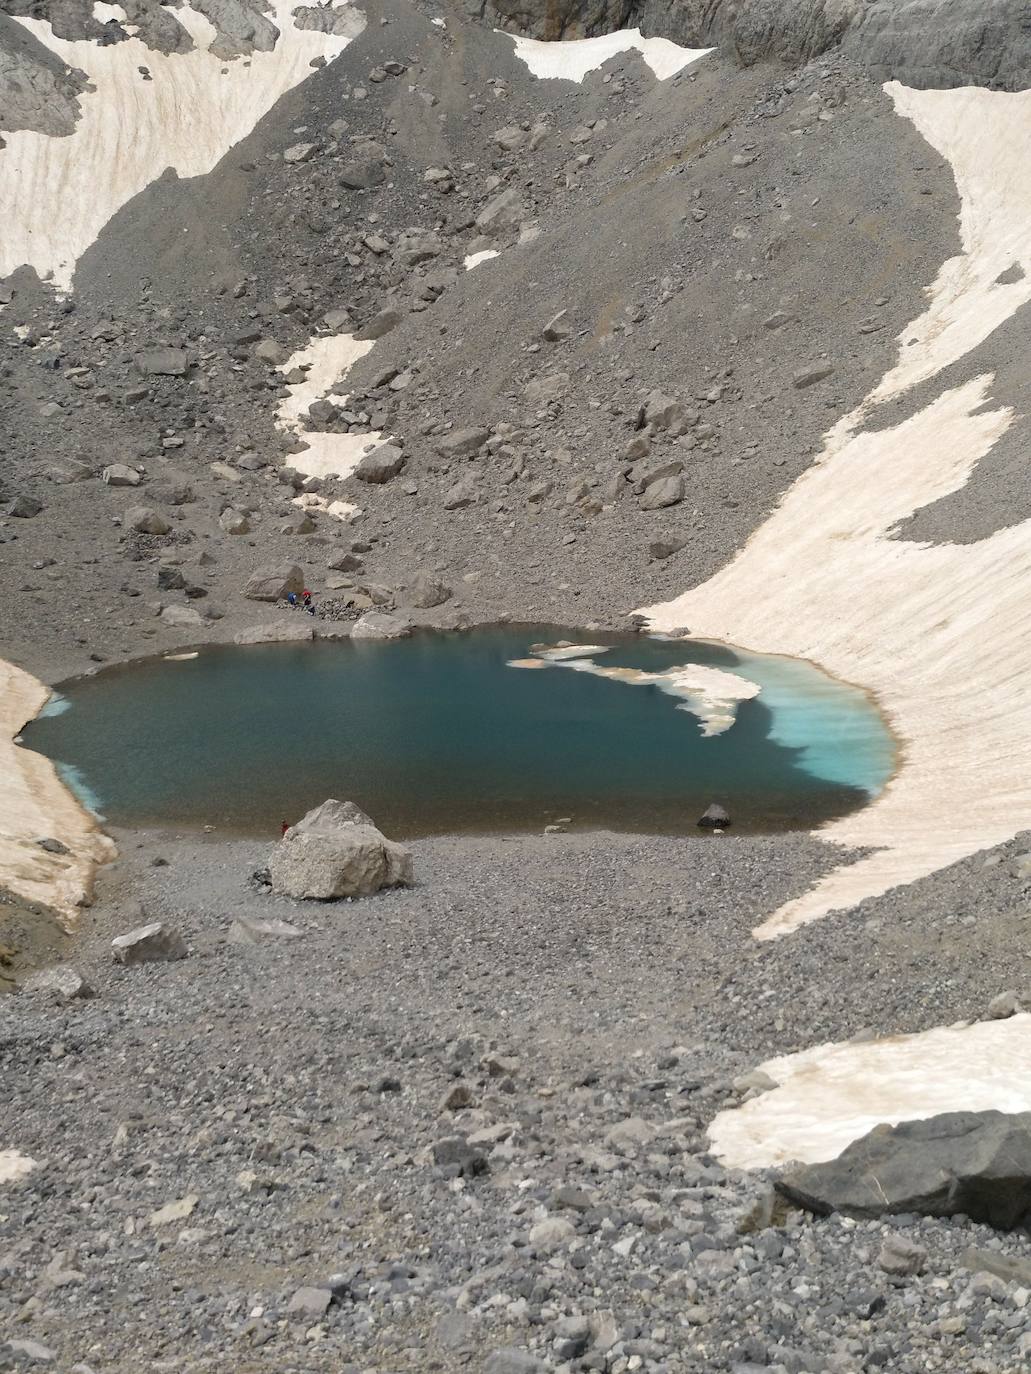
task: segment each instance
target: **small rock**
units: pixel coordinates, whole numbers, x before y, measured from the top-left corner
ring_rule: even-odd
[[[143,506],[139,506],[128,509],[123,517],[123,526],[135,532],[158,536],[169,533],[171,526],[154,508]]]
[[[191,1216],[195,1209],[199,1200],[198,1195],[190,1194],[183,1198],[169,1203],[151,1214],[149,1221],[150,1226],[155,1229],[183,1220]]]
[[[182,959],[187,955],[187,947],[179,934],[161,921],[149,923],[113,939],[111,945],[115,961],[126,966],[132,966],[148,962],[167,961]]]
[[[85,979],[71,965],[61,964],[36,972],[23,982],[22,987],[27,994],[54,994],[62,1001],[91,998],[95,995],[94,991]]]
[[[105,484],[112,486],[125,486],[134,487],[140,485],[141,477],[139,472],[125,464],[114,464],[104,467],[101,478]]]
[[[282,564],[256,570],[249,579],[244,589],[244,596],[248,599],[271,602],[285,600],[290,593],[300,596],[304,588],[304,575],[302,569],[294,564]]]
[[[899,1235],[890,1235],[884,1240],[878,1256],[878,1265],[886,1273],[901,1276],[912,1276],[922,1273],[927,1257],[927,1251],[922,1247]]]
[[[327,1288],[304,1286],[295,1291],[286,1309],[288,1315],[301,1316],[308,1318],[314,1318],[324,1315],[328,1309],[332,1300],[332,1292]]]
[[[425,572],[418,572],[408,588],[407,598],[411,606],[422,609],[429,609],[446,603],[453,595],[452,589],[432,574]]]
[[[793,375],[793,386],[797,389],[805,389],[831,376],[835,371],[834,366],[828,363],[819,363],[797,370]]]

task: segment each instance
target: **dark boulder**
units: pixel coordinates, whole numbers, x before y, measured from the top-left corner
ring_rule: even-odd
[[[1031,1223],[1031,1113],[1009,1114],[989,1111],[947,1113],[926,1119],[876,1127],[831,1161],[789,1169],[776,1183],[777,1190],[796,1204],[821,1215],[836,1212],[863,1219],[903,1213],[942,1217],[961,1214],[1005,1231]]]

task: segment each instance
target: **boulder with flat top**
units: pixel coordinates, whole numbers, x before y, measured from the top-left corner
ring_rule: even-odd
[[[354,803],[329,799],[289,829],[271,854],[268,867],[273,892],[296,899],[325,901],[369,895],[383,888],[411,884],[413,874],[411,852],[385,837]]]

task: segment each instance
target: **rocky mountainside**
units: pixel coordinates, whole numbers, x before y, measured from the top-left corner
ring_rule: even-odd
[[[545,39],[587,36],[638,26],[648,35],[663,36],[689,47],[715,46],[744,66],[771,59],[795,66],[837,49],[861,63],[875,80],[897,79],[919,88],[973,85],[1012,91],[1025,89],[1031,77],[1031,28],[1026,7],[1020,0],[993,0],[988,6],[973,0],[594,0],[550,0],[544,5],[528,0],[469,5],[470,12],[507,29]]]
[[[885,828],[842,847],[818,835],[648,837],[582,834],[417,840],[410,886],[312,907],[310,877],[268,872],[271,843],[123,830],[90,905],[66,898],[98,834],[42,835],[0,772],[0,989],[20,988],[0,1005],[0,1368],[386,1374],[429,1369],[507,1374],[869,1374],[1017,1374],[1031,1352],[1031,1276],[1019,1240],[957,1216],[805,1216],[772,1192],[765,1162],[741,1171],[714,1153],[713,1119],[762,1100],[791,1115],[772,1066],[799,1051],[849,1049],[962,1020],[1009,1018],[1029,1004],[1022,964],[1029,890],[1028,545],[1025,416],[1031,412],[1031,204],[1022,165],[1031,115],[1020,92],[1031,80],[1027,7],[1009,0],[768,0],[470,5],[394,0],[351,6],[1,0],[0,64],[0,654],[48,683],[137,656],[276,637],[389,629],[513,620],[624,627],[647,606],[693,615],[666,625],[838,665],[849,682],[884,683],[908,787]],[[775,942],[751,935],[833,877],[878,868],[868,887]],[[1013,1069],[964,1085],[962,1053],[934,1075],[1028,1110],[1019,1015]],[[836,1089],[851,1140],[872,1125],[862,1069]],[[544,58],[525,38],[609,37],[603,50],[563,47]],[[898,1204],[931,1195],[919,1157]],[[692,49],[672,52],[614,32],[632,26]],[[36,897],[54,872],[65,879],[63,907]],[[7,738],[28,712],[0,699]],[[308,587],[312,620],[283,603]],[[904,879],[884,858],[908,842]]]

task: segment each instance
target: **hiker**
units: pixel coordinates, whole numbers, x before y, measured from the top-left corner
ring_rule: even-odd
[[[287,832],[290,827],[288,822],[285,820],[281,820],[281,837],[285,837]]]
[[[287,599],[288,603],[291,607],[296,607],[298,603],[296,594],[292,591],[288,593]]]

